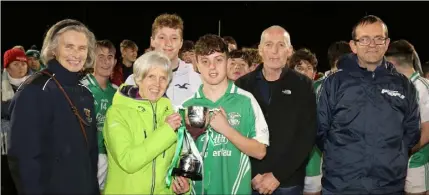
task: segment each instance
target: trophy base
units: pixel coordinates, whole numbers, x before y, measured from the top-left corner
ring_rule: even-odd
[[[174,168],[172,172],[172,175],[180,176],[188,178],[195,181],[199,181],[202,180],[202,176],[201,174],[188,172],[182,170],[177,168]]]

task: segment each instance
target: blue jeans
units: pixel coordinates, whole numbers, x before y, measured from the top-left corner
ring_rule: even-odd
[[[303,187],[299,186],[292,186],[294,187],[282,188],[278,188],[271,194],[274,195],[302,195],[303,191]],[[259,192],[253,190],[252,195],[260,195]]]

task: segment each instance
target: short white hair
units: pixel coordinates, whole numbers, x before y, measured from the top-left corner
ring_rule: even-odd
[[[172,73],[171,62],[169,58],[164,54],[160,52],[156,51],[150,51],[137,58],[137,59],[134,63],[133,68],[134,80],[136,84],[138,83],[146,77],[150,69],[157,67],[160,67],[167,72],[168,78],[168,83],[171,81],[172,77]]]
[[[264,39],[264,37],[267,32],[267,31],[272,30],[279,30],[284,31],[284,34],[287,46],[292,48],[292,46],[290,38],[290,34],[282,27],[278,25],[274,25],[266,29],[261,33],[260,44],[262,44]]]

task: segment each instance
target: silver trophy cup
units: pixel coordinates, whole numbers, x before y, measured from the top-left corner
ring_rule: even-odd
[[[200,106],[189,106],[187,109],[187,113],[189,121],[191,127],[198,128],[205,128],[207,123],[207,114],[209,111],[210,110],[206,107]]]
[[[200,162],[193,154],[189,153],[186,154],[181,156],[178,168],[174,168],[173,171],[173,175],[180,176],[182,176],[190,179],[196,181],[202,180],[202,173],[201,175],[202,170],[202,166]]]

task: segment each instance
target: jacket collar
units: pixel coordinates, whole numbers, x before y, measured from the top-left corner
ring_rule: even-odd
[[[263,69],[264,64],[263,63],[259,65],[254,71],[256,75],[256,80],[265,80],[265,78],[262,71]],[[282,72],[279,78],[280,81],[288,71],[290,71],[288,67],[287,68],[287,64],[282,70]]]
[[[364,77],[365,74],[370,73],[372,72],[370,71],[369,71],[365,68],[361,67],[358,62],[358,58],[356,54],[348,54],[341,57],[338,63],[338,69],[342,71],[348,72],[351,76],[358,77]],[[383,59],[381,63],[372,73],[376,74],[377,75],[383,75],[390,74],[395,72],[395,70],[393,66],[390,62],[387,61],[385,57],[383,57]]]
[[[51,59],[47,64],[48,64],[48,68],[47,69],[51,71],[54,75],[57,80],[63,85],[76,85],[79,83],[80,73],[81,72],[71,72],[65,68],[55,59]]]

